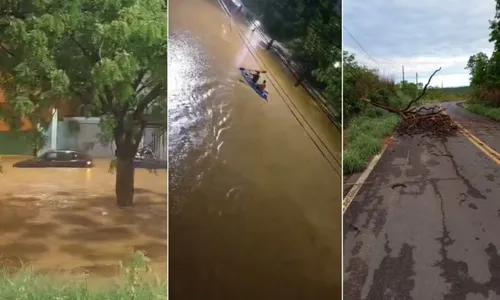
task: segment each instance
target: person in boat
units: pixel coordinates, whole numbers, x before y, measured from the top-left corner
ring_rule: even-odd
[[[252,81],[254,84],[258,84],[257,83],[260,78],[260,73],[262,72],[258,71],[249,71],[249,72],[252,76]]]
[[[257,85],[259,89],[261,92],[265,92],[266,86],[266,80],[265,80],[261,83],[263,84],[259,84]]]

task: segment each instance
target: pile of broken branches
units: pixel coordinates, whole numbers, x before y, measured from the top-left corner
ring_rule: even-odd
[[[432,74],[420,94],[409,102],[405,108],[399,109],[373,102],[363,96],[360,100],[362,101],[383,109],[391,113],[398,114],[402,119],[396,128],[396,132],[398,135],[405,136],[422,135],[443,138],[453,135],[458,131],[458,127],[454,121],[444,111],[444,109],[436,105],[428,105],[417,107],[415,105],[425,94],[430,83],[433,77],[442,68],[439,68]]]

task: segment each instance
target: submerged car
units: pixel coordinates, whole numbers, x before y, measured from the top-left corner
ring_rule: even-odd
[[[71,150],[51,150],[46,152],[38,157],[18,162],[13,165],[13,167],[22,168],[89,168],[94,167],[93,160],[90,156],[80,152]]]
[[[157,169],[167,169],[168,165],[166,160],[162,160],[156,157],[154,153],[151,149],[146,148],[139,151],[137,153],[134,159],[134,168]]]

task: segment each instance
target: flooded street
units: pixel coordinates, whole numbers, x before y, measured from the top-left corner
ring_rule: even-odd
[[[170,158],[169,205],[170,213],[169,234],[170,244],[169,253],[170,295],[174,298],[182,293],[183,299],[332,299],[340,295],[341,279],[341,199],[340,132],[301,87],[294,87],[294,79],[262,46],[259,35],[250,31],[246,25],[230,18],[216,0],[171,0],[170,4],[169,77],[169,144]],[[268,70],[261,78],[268,81],[269,103],[264,102],[242,79],[239,67]]]
[[[0,266],[16,270],[23,263],[28,263],[40,272],[50,272],[89,273],[100,276],[113,276],[118,273],[120,261],[127,262],[135,251],[144,251],[152,259],[154,271],[159,274],[166,274],[166,218],[167,214],[166,203],[167,174],[159,171],[156,175],[145,170],[136,170],[135,195],[135,207],[120,209],[116,206],[114,193],[115,175],[108,173],[109,160],[95,160],[96,167],[89,169],[20,169],[11,167],[14,162],[23,158],[2,158],[3,172],[0,177]]]

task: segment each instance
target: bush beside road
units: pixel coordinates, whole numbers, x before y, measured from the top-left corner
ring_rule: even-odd
[[[392,134],[394,127],[399,121],[399,117],[393,114],[385,114],[378,116],[362,115],[353,119],[345,132],[345,137],[347,141],[345,151],[343,152],[344,174],[350,174],[363,171],[370,160],[381,151],[384,145],[384,139]]]

